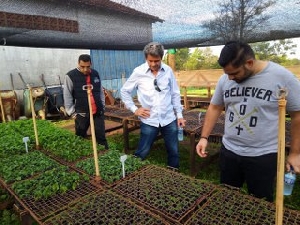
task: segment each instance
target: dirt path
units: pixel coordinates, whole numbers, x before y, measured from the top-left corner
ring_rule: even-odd
[[[122,124],[114,121],[106,120],[105,121],[106,135],[111,135],[124,132],[123,131],[122,127]],[[69,130],[74,133],[75,133],[75,127],[74,120],[69,119],[71,120],[67,120],[63,123],[59,123],[61,124],[57,125],[65,129]],[[91,133],[89,129],[87,132],[88,135],[91,135]]]

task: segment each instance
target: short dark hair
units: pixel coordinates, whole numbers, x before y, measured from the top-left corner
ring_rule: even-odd
[[[89,54],[83,54],[79,56],[78,61],[79,63],[80,61],[87,62],[91,62],[91,58]]]
[[[243,42],[237,41],[231,41],[226,43],[221,52],[219,57],[218,62],[221,67],[227,66],[230,62],[234,67],[238,67],[242,65],[249,59],[255,59],[255,55],[254,52],[249,44]]]
[[[160,56],[162,60],[164,53],[164,49],[163,45],[157,42],[151,42],[149,43],[145,46],[143,51],[146,59],[148,55],[156,56]]]

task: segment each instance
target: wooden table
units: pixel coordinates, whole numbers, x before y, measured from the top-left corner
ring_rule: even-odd
[[[122,123],[121,127],[123,128],[123,135],[124,153],[129,154],[130,147],[129,144],[129,134],[134,131],[140,128],[140,121],[137,116],[136,116],[129,110],[124,108],[120,108],[113,106],[107,106],[106,108],[105,115],[106,119],[116,121]],[[201,112],[201,117],[199,121],[199,110],[197,109],[187,111],[183,111],[183,116],[186,121],[186,125],[184,128],[184,132],[189,138],[190,148],[189,152],[190,156],[190,173],[193,177],[196,173],[195,163],[196,159],[195,147],[196,145],[196,139],[201,136],[201,131],[205,114],[205,112]],[[223,134],[224,126],[224,115],[218,121],[209,139],[214,142],[220,142]],[[160,134],[157,138],[158,139],[162,138]]]

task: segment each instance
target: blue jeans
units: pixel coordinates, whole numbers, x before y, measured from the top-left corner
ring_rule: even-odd
[[[175,120],[169,124],[168,125],[163,127],[159,126],[160,127],[154,127],[141,122],[140,129],[140,138],[138,146],[138,148],[135,153],[135,155],[143,160],[148,155],[153,144],[159,132],[162,134],[167,152],[168,158],[167,156],[168,166],[169,166],[176,168],[180,167],[179,166],[179,155],[177,131],[177,121]]]

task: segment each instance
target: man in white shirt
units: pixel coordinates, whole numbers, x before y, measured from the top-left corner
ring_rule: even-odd
[[[151,147],[160,131],[164,139],[168,157],[168,166],[177,169],[179,168],[179,159],[178,140],[177,135],[179,126],[183,127],[186,125],[182,115],[182,107],[181,103],[180,90],[172,70],[168,65],[161,62],[164,54],[164,48],[160,43],[152,42],[144,46],[145,63],[135,68],[133,72],[121,89],[121,96],[126,108],[130,109],[134,114],[138,116],[141,121],[140,130],[141,130],[140,135],[141,135],[137,149],[134,155],[142,159],[145,159],[149,152]],[[132,93],[135,89],[137,93],[138,100],[141,105],[139,108],[135,105],[132,97]]]

